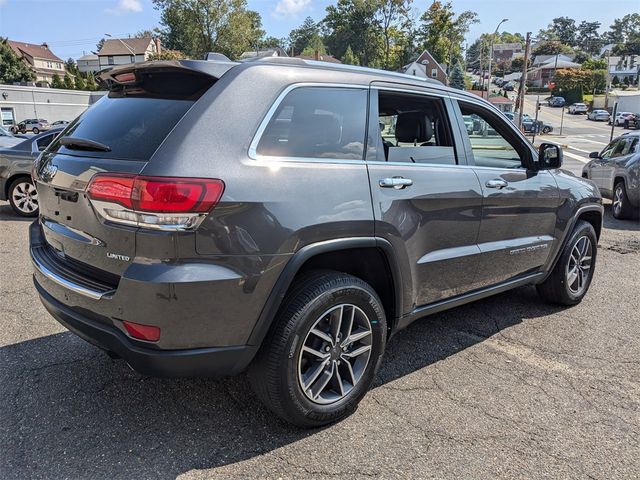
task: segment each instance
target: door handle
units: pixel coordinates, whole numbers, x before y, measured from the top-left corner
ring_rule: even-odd
[[[508,186],[508,182],[504,180],[500,179],[491,179],[493,180],[488,180],[485,185],[488,188],[493,188],[500,189],[504,188]]]
[[[413,180],[401,177],[391,177],[389,178],[384,178],[379,180],[379,186],[382,188],[387,188],[402,189],[407,187],[413,185]]]

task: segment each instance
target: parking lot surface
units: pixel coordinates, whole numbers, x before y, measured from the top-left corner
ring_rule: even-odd
[[[66,331],[45,312],[34,291],[27,251],[27,221],[15,218],[6,202],[0,205],[0,478],[311,478],[639,478],[640,472],[640,223],[613,220],[608,204],[594,281],[583,303],[571,309],[542,305],[533,287],[522,288],[418,321],[390,341],[375,385],[354,414],[334,427],[302,432],[279,421],[256,401],[244,377],[225,379],[158,379],[141,376]]]

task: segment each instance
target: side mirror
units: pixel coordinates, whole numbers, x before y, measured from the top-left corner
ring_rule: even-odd
[[[596,159],[600,158],[600,156],[599,152],[595,151],[597,152],[592,152],[589,154],[589,158]]]
[[[537,170],[543,170],[560,168],[563,163],[563,154],[562,149],[559,145],[551,143],[543,143],[539,146],[538,165]]]

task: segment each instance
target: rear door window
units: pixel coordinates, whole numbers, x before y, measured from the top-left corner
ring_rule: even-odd
[[[366,120],[367,90],[356,88],[324,87],[300,87],[290,91],[278,106],[260,138],[255,152],[261,156],[296,158],[340,159],[363,159]]]

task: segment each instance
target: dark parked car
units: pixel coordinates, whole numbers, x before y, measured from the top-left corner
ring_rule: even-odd
[[[242,63],[205,61],[146,62],[114,68],[100,77],[110,92],[69,125],[38,159],[34,169],[40,203],[40,218],[30,227],[30,250],[36,287],[46,308],[64,326],[143,373],[175,376],[233,374],[247,369],[256,393],[276,414],[297,425],[309,427],[336,421],[353,411],[372,383],[389,337],[420,317],[523,285],[535,284],[544,300],[565,305],[576,305],[586,294],[593,275],[602,220],[601,196],[593,183],[563,172],[561,147],[544,143],[537,151],[509,120],[484,100],[438,82],[390,72],[297,59],[270,58]]]
[[[566,103],[565,97],[553,96],[549,99],[548,105],[551,107],[564,107]]]
[[[615,218],[623,219],[636,217],[639,213],[640,203],[640,132],[629,132],[615,139],[600,152],[593,152],[589,155],[592,159],[583,169],[583,177],[590,179],[598,186],[603,197],[613,200],[612,211]]]
[[[17,137],[11,133],[11,132],[0,126],[0,148],[4,148],[11,147],[23,141],[25,138]]]
[[[48,130],[51,128],[47,120],[41,119],[27,119],[11,127],[12,134],[23,133],[31,132],[35,134]]]
[[[31,172],[34,161],[38,156],[52,141],[62,129],[53,129],[49,131],[27,139],[21,138],[16,138],[17,142],[11,146],[0,148],[0,200],[8,200],[16,214],[26,217],[36,217],[39,211],[38,195],[31,179]]]

